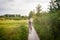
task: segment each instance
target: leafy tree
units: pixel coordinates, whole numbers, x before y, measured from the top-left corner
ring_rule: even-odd
[[[36,8],[37,13],[35,14],[38,16],[40,16],[41,9],[41,5],[39,3]]]
[[[56,0],[55,3],[56,3],[58,8],[56,8],[56,10],[60,10],[60,0]]]
[[[29,16],[29,18],[33,18],[35,16],[35,12],[34,11],[30,11]]]
[[[50,14],[51,19],[50,17],[51,21],[51,27],[53,31],[54,39],[55,40],[60,40],[59,36],[60,38],[60,31],[59,27],[60,29],[59,23],[60,25],[60,11],[59,13],[60,9],[60,0],[54,0],[56,1],[52,0],[51,0],[50,5],[50,10],[49,8],[50,12],[50,13],[54,13],[55,14]]]
[[[54,13],[59,10],[60,10],[60,0],[51,0],[50,5],[50,9],[49,7],[50,13]]]
[[[54,0],[51,0],[50,5],[50,9],[49,7],[50,13],[54,13],[56,8],[56,5],[54,4]]]

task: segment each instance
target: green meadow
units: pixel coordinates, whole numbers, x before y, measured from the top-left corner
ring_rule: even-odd
[[[27,20],[0,20],[0,40],[27,40],[28,38],[28,25],[26,24],[28,24]]]

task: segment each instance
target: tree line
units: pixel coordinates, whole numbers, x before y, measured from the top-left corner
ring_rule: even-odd
[[[27,19],[28,17],[27,16],[23,16],[16,14],[17,15],[11,14],[6,14],[1,16],[0,15],[0,19],[3,20],[8,20],[6,19],[13,20],[18,20]]]

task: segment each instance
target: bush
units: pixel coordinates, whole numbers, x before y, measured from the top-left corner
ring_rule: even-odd
[[[56,11],[58,12],[52,13],[48,14],[50,13],[46,14],[46,12],[43,16],[43,14],[40,16],[36,16],[34,19],[33,23],[36,30],[41,40],[60,40],[60,11]]]
[[[60,12],[59,11],[53,14],[51,14],[50,18],[51,16],[51,27],[53,30],[54,40],[60,40]]]
[[[53,40],[53,36],[54,37],[52,33],[52,29],[50,23],[51,22],[50,19],[51,21],[50,16],[49,14],[44,14],[43,16],[43,14],[40,16],[36,16],[36,18],[34,18],[33,24],[40,38],[40,40]]]

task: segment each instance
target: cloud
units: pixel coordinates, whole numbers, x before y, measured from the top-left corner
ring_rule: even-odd
[[[49,2],[49,0],[44,0],[46,1],[42,0],[0,0],[0,15],[3,14],[15,14],[28,15],[29,13],[29,11],[35,9],[37,4],[41,4],[43,10],[47,10]]]

